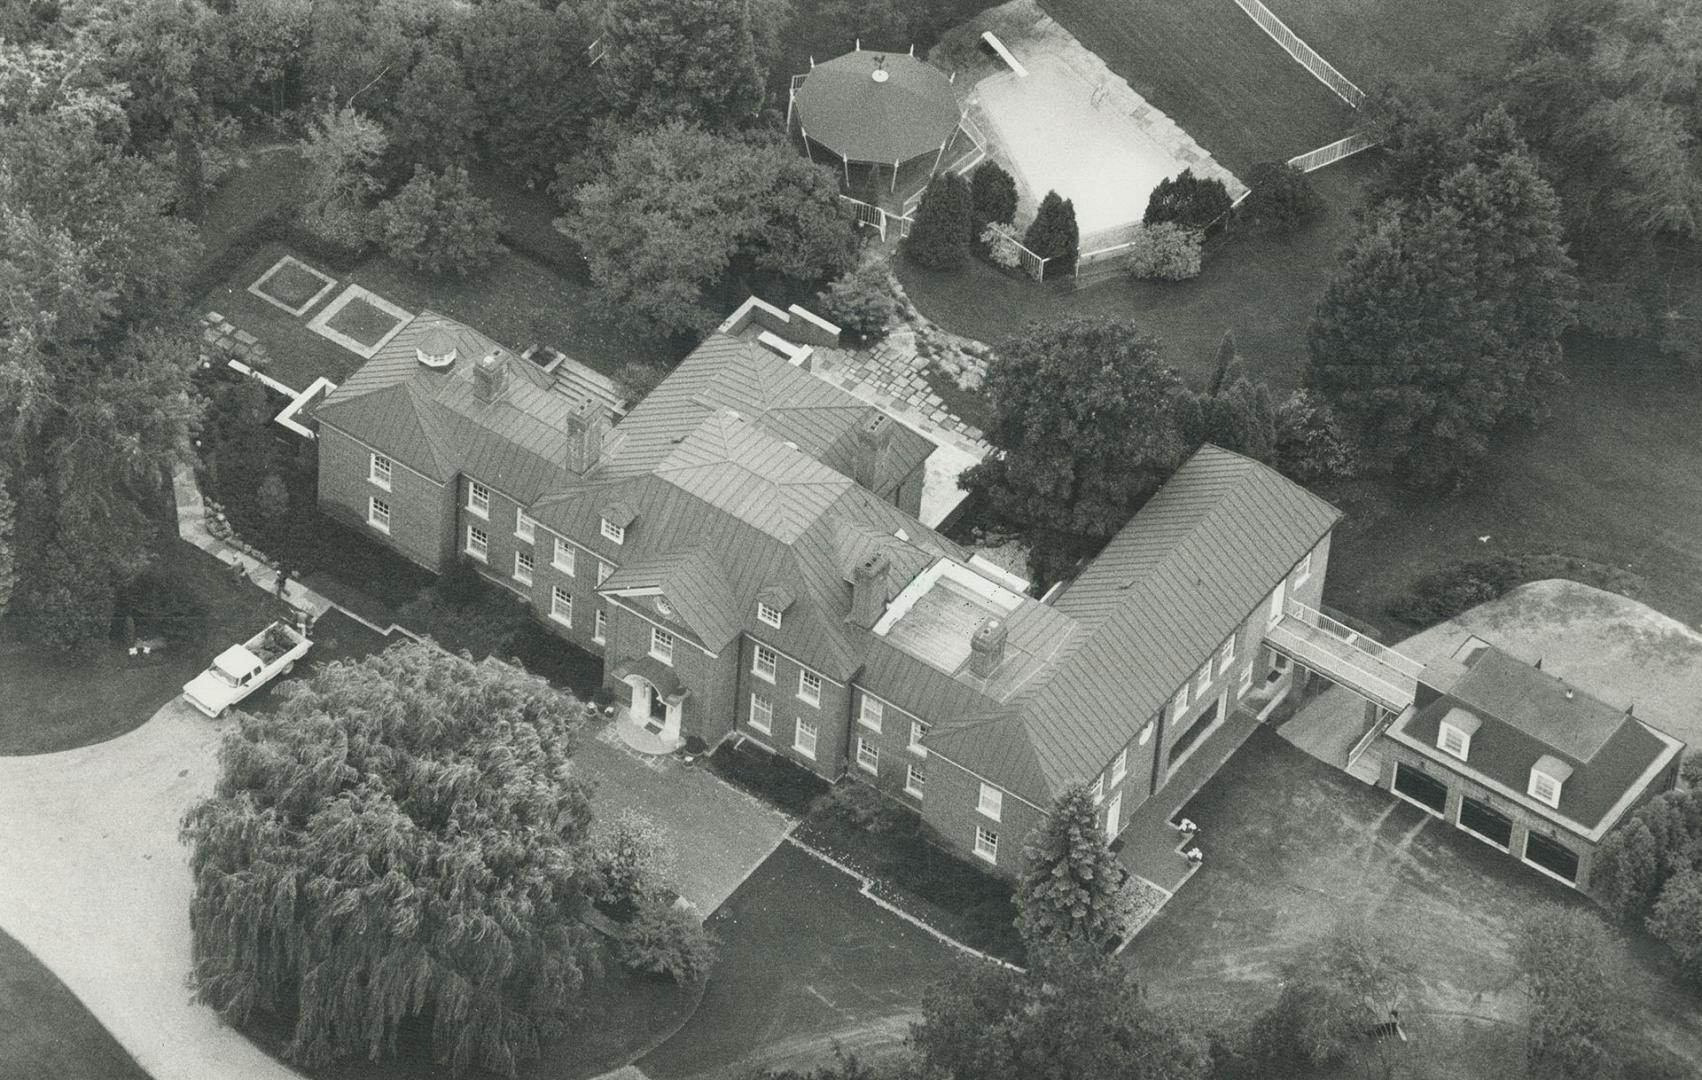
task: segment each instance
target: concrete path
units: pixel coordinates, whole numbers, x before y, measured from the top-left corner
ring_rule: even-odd
[[[213,723],[175,699],[140,728],[109,742],[55,754],[0,759],[0,926],[24,945],[73,991],[153,1080],[298,1080],[298,1075],[263,1053],[206,1007],[192,1003],[186,980],[190,967],[189,905],[192,889],[187,850],[177,839],[183,812],[212,789],[217,775],[217,747],[228,724]]]

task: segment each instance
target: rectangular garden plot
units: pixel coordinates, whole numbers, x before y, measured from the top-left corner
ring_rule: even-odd
[[[300,316],[320,301],[336,285],[336,279],[303,263],[291,255],[283,255],[262,276],[247,287],[248,292],[294,316]]]
[[[366,358],[370,358],[381,348],[414,316],[410,313],[368,290],[352,284],[308,324],[309,329]]]

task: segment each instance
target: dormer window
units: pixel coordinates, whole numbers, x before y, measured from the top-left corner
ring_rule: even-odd
[[[626,530],[635,518],[634,512],[625,504],[617,503],[604,507],[600,512],[600,532],[603,537],[617,544],[624,543]]]
[[[757,597],[757,616],[759,621],[771,627],[778,628],[782,626],[785,611],[793,602],[793,596],[784,586],[771,584],[761,590]]]
[[[783,611],[764,602],[758,600],[757,609],[757,616],[760,621],[774,628],[781,628],[783,619]]]
[[[1445,752],[1465,761],[1469,755],[1471,741],[1481,723],[1478,717],[1463,709],[1455,707],[1440,720],[1436,745]]]
[[[601,536],[618,544],[624,543],[625,526],[615,524],[605,517],[601,519]]]
[[[1551,755],[1544,755],[1532,767],[1527,790],[1530,796],[1552,807],[1558,808],[1562,786],[1574,771],[1570,765]]]

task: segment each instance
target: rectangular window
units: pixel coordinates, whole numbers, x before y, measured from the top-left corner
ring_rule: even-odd
[[[1189,685],[1184,683],[1177,695],[1173,700],[1171,708],[1171,716],[1172,722],[1179,722],[1186,712],[1189,704]]]
[[[1103,801],[1104,795],[1104,775],[1097,776],[1090,790],[1094,804],[1097,805]]]
[[[553,567],[567,576],[575,576],[576,553],[574,548],[561,538],[555,538],[552,562]]]
[[[783,619],[783,614],[781,610],[759,601],[757,605],[757,614],[760,621],[774,628],[781,628]]]
[[[812,759],[816,758],[817,736],[817,726],[799,716],[795,723],[794,750]]]
[[[923,740],[929,730],[929,725],[919,720],[912,720],[908,748],[911,752],[925,758],[928,753],[927,749],[923,744]]]
[[[516,551],[514,557],[513,578],[520,583],[529,585],[533,582],[534,560],[531,552]]]
[[[822,682],[820,675],[808,670],[802,670],[800,674],[797,695],[800,699],[811,705],[817,705],[820,701]]]
[[[558,585],[552,587],[550,617],[566,626],[572,626],[572,605],[573,599],[571,593]]]
[[[1223,644],[1219,651],[1217,669],[1219,675],[1227,672],[1232,665],[1236,657],[1236,637],[1232,635]]]
[[[484,562],[488,560],[488,533],[483,529],[469,525],[467,530],[466,547],[466,553],[479,561]]]
[[[602,518],[600,527],[601,535],[617,544],[624,543],[624,537],[625,527],[613,524],[609,519]]]
[[[469,481],[468,505],[467,509],[478,516],[488,519],[489,515],[490,495],[490,489],[475,481]]]
[[[1312,552],[1308,552],[1302,559],[1296,568],[1294,582],[1297,586],[1308,580],[1311,575]]]
[[[387,457],[377,453],[372,453],[370,457],[369,481],[387,491],[391,489],[392,475],[392,461]]]
[[[594,641],[601,643],[606,641],[607,619],[607,612],[600,608],[595,611],[594,618]]]
[[[1113,787],[1121,782],[1126,777],[1128,752],[1126,746],[1113,761],[1110,779],[1110,783]]]
[[[615,568],[612,564],[599,560],[597,582],[600,587],[613,573]]]
[[[1438,746],[1447,752],[1462,759],[1467,759],[1469,752],[1470,738],[1466,732],[1447,723],[1443,722],[1439,726]]]
[[[860,724],[878,733],[882,730],[884,708],[883,704],[865,693],[862,697],[858,719]]]
[[[925,789],[926,778],[923,766],[912,763],[907,768],[905,791],[909,794],[919,799],[923,797]]]
[[[749,723],[751,727],[765,734],[771,733],[772,725],[772,702],[767,698],[761,695],[753,693],[750,698],[750,704]]]
[[[1253,681],[1253,664],[1249,663],[1243,670],[1240,677],[1238,695],[1244,695],[1251,689]]]
[[[879,753],[878,746],[859,736],[856,756],[858,767],[869,773],[878,773]]]
[[[369,504],[368,523],[378,530],[387,534],[390,532],[391,512],[389,503],[385,500],[374,497],[369,497]]]
[[[672,665],[675,639],[673,634],[658,627],[653,627],[649,655],[665,664]]]
[[[1002,791],[986,783],[981,783],[979,791],[978,808],[979,812],[995,821],[1001,820],[1002,806]]]
[[[516,514],[515,536],[530,543],[535,537],[535,521],[529,517],[523,509],[517,507]]]
[[[1194,697],[1199,700],[1206,697],[1212,684],[1213,678],[1211,660],[1207,661],[1196,674],[1194,686]]]
[[[774,682],[776,677],[777,653],[763,645],[757,644],[754,649],[753,666],[753,674],[770,682]]]
[[[975,854],[987,862],[996,864],[998,848],[998,833],[977,825],[975,841]]]
[[[1528,793],[1535,798],[1551,806],[1558,806],[1559,794],[1559,785],[1554,778],[1542,772],[1533,769],[1531,774]]]

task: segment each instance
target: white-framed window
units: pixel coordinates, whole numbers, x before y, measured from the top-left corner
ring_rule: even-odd
[[[368,524],[386,534],[390,533],[391,514],[390,503],[373,495],[369,500]]]
[[[1559,780],[1540,770],[1533,768],[1530,775],[1528,794],[1552,807],[1558,807],[1561,785]]]
[[[856,759],[858,767],[869,773],[878,773],[879,757],[879,747],[865,738],[859,737],[857,743]]]
[[[535,539],[535,520],[529,517],[523,508],[516,508],[515,537],[530,542]]]
[[[1186,712],[1189,704],[1189,685],[1185,682],[1173,700],[1171,706],[1171,716],[1172,722],[1179,722]]]
[[[615,543],[620,544],[624,543],[625,526],[615,524],[606,518],[602,518],[600,526],[601,535]]]
[[[974,850],[977,856],[990,863],[996,864],[999,838],[997,832],[977,825],[976,832]]]
[[[774,628],[781,628],[783,620],[783,612],[779,609],[761,601],[757,602],[757,616],[760,621]]]
[[[387,456],[374,452],[370,455],[369,474],[369,481],[375,485],[387,491],[391,490],[392,478],[392,461]]]
[[[1468,758],[1471,737],[1470,733],[1444,721],[1439,725],[1438,744],[1441,749],[1463,760]]]
[[[605,561],[600,560],[598,566],[598,577],[597,582],[600,587],[613,573],[616,568],[611,564]]]
[[[812,759],[816,758],[817,738],[817,725],[800,716],[795,722],[795,729],[793,746],[794,750]]]
[[[929,730],[929,725],[921,720],[912,720],[908,744],[908,748],[911,752],[924,758],[928,756],[928,750],[923,744],[923,740]]]
[[[552,564],[554,568],[567,576],[575,576],[576,558],[576,552],[572,545],[558,537],[554,541]]]
[[[1294,582],[1297,586],[1308,580],[1312,571],[1312,553],[1308,552],[1297,565],[1294,575]]]
[[[753,674],[772,683],[776,677],[777,658],[778,654],[773,650],[759,643],[754,646],[753,661]]]
[[[995,821],[1001,820],[1002,808],[1002,791],[984,782],[980,784],[978,802],[978,811],[985,816]]]
[[[1140,731],[1137,738],[1138,744],[1143,746],[1147,744],[1151,739],[1156,727],[1156,721],[1149,721]]]
[[[926,779],[924,767],[920,764],[912,763],[908,765],[904,790],[909,794],[919,799],[923,798],[925,789]]]
[[[482,562],[488,561],[488,533],[483,529],[476,526],[469,525],[467,529],[465,550],[468,555]]]
[[[467,510],[488,520],[490,501],[490,489],[477,481],[469,481]]]
[[[516,551],[514,557],[513,578],[520,583],[529,585],[533,582],[534,560],[533,555],[526,551]]]
[[[551,591],[551,600],[550,617],[566,626],[572,626],[572,616],[573,598],[571,592],[556,584]]]
[[[1125,746],[1113,761],[1110,777],[1110,784],[1114,787],[1124,779],[1127,773],[1127,764],[1128,752]]]
[[[765,734],[771,733],[772,727],[772,703],[770,699],[760,694],[752,693],[750,697],[749,724],[752,728]]]
[[[1236,636],[1231,635],[1223,644],[1219,650],[1217,664],[1217,671],[1219,675],[1226,673],[1233,664],[1236,657]]]
[[[797,693],[798,698],[812,705],[818,705],[820,701],[822,684],[821,675],[806,669],[800,671],[799,682]]]
[[[668,665],[672,665],[675,641],[675,635],[659,627],[652,627],[652,631],[649,655]]]
[[[1105,784],[1103,774],[1096,777],[1090,791],[1094,805],[1098,805],[1103,801]]]
[[[1252,688],[1254,673],[1254,665],[1250,663],[1242,670],[1240,678],[1238,692],[1238,696],[1246,694]]]
[[[1194,697],[1201,700],[1207,696],[1213,680],[1212,665],[1209,659],[1196,674],[1194,685]]]
[[[605,642],[607,629],[607,612],[599,607],[594,614],[594,624],[593,641],[600,643]]]
[[[858,718],[858,723],[878,733],[882,730],[884,707],[882,703],[866,694],[862,694]]]

